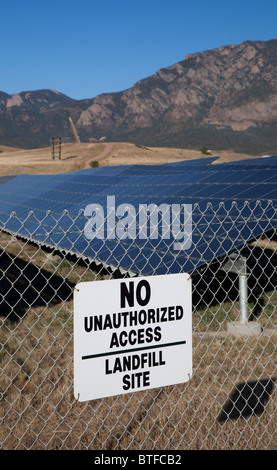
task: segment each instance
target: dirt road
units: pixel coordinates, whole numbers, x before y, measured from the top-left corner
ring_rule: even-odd
[[[99,154],[94,157],[95,158],[93,159],[98,161],[108,156],[113,151],[114,145],[113,143],[106,143],[103,150]],[[84,167],[84,169],[91,168],[90,164],[92,160],[91,156],[90,158],[86,160]]]

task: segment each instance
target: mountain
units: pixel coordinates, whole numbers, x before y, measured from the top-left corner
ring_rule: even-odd
[[[75,116],[76,111],[78,116],[83,108],[78,106],[78,101],[72,99],[63,94],[53,90],[41,90],[35,91],[22,92],[12,95],[0,92],[0,144],[14,146],[14,147],[31,148],[41,147],[50,145],[50,140],[52,136],[70,136],[70,130],[68,118],[69,114]]]
[[[10,95],[0,92],[0,144],[27,147],[49,146],[51,136],[61,136],[64,142],[73,137],[68,118],[72,116],[81,141],[91,141],[105,137],[107,141],[127,141],[145,145],[190,148],[200,148],[204,146],[213,149],[228,149],[256,154],[263,153],[277,153],[277,38],[270,41],[246,41],[239,45],[230,45],[186,56],[183,60],[169,67],[159,70],[155,74],[136,83],[129,89],[120,92],[103,94],[87,100],[75,100],[52,90],[43,90]]]

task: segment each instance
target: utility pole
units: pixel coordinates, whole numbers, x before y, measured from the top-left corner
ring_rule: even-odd
[[[56,154],[57,152],[57,156],[60,161],[61,157],[61,137],[51,137],[51,143],[52,155],[52,159],[55,160]]]

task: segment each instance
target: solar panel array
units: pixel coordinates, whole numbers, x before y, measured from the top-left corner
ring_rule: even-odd
[[[277,204],[277,157],[257,158],[251,160],[226,163],[216,163],[217,157],[201,158],[201,159],[154,166],[144,165],[132,165],[95,168],[57,175],[20,175],[0,178],[0,228],[29,240],[89,259],[113,268],[119,267],[124,271],[146,275],[182,272],[192,272],[205,265],[238,249],[249,242],[277,228],[276,212]],[[107,196],[114,196],[117,207],[121,204],[132,204],[137,210],[140,204],[192,204],[192,244],[189,249],[177,252],[173,250],[173,240],[157,239],[158,240],[130,239],[119,240],[98,239],[88,240],[84,235],[85,218],[83,212],[88,204],[97,204],[107,208]],[[232,221],[236,216],[236,224]]]

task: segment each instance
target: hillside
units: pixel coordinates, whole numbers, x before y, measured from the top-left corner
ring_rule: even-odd
[[[138,164],[143,165],[155,165],[202,158],[205,158],[199,150],[173,148],[147,147],[129,143],[118,142],[114,143],[80,143],[82,144],[70,143],[62,144],[61,159],[52,159],[51,147],[47,147],[34,149],[19,149],[0,145],[0,176],[24,174],[54,174],[65,173],[87,168],[90,168],[90,163],[97,161],[99,166],[130,165]],[[218,151],[213,154],[214,157],[220,157],[215,160],[214,164],[229,161],[233,161],[251,158],[249,155],[227,151]]]
[[[121,141],[137,143],[148,146],[190,148],[199,149],[204,145],[212,149],[218,148],[253,154],[277,153],[277,39],[265,42],[247,41],[238,46],[232,45],[187,56],[181,61],[171,66],[158,71],[153,75],[138,82],[129,89],[116,93],[102,94],[92,99],[82,100],[74,100],[58,92],[47,90],[23,92],[11,96],[0,91],[0,144],[28,148],[49,146],[51,136],[61,136],[64,142],[72,141],[73,137],[68,118],[72,117],[82,142],[95,142],[101,138],[107,141]]]

